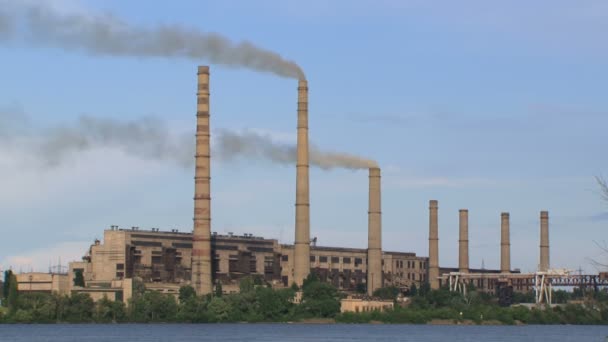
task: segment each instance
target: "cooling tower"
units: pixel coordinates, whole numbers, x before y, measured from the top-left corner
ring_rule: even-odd
[[[211,250],[211,231],[210,222],[211,218],[210,195],[210,144],[209,93],[209,66],[198,66],[197,120],[196,139],[195,170],[194,221],[192,260],[192,283],[198,295],[212,293]]]

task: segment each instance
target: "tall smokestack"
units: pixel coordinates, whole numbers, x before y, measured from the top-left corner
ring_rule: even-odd
[[[368,260],[367,271],[367,289],[368,295],[372,295],[375,290],[383,286],[382,273],[382,260],[381,237],[381,170],[378,168],[369,168],[369,200],[368,223],[368,251],[367,256]]]
[[[209,87],[209,66],[198,66],[197,120],[195,166],[194,224],[192,258],[192,282],[198,295],[212,293],[211,252],[211,230],[210,223],[211,219],[210,178],[210,150]]]
[[[464,273],[469,273],[469,258],[468,251],[469,253],[468,242],[468,209],[460,209],[459,212],[459,272]]]
[[[548,211],[541,211],[540,216],[540,222],[541,228],[540,235],[540,260],[539,271],[548,271],[550,266],[549,247],[549,215]]]
[[[510,262],[510,214],[504,211],[501,215],[501,273],[510,273],[510,267],[511,269]]]
[[[307,81],[300,79],[298,87],[297,139],[296,190],[296,201],[295,236],[294,277],[293,282],[300,286],[303,284],[303,280],[307,277],[310,271],[310,232],[309,201],[309,161],[308,138],[308,90]]]
[[[438,275],[439,277],[438,254],[438,200],[430,200],[429,203],[429,269],[428,273],[429,281],[431,289],[439,289],[439,282]]]

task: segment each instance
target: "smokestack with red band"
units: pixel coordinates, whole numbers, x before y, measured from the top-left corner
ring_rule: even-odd
[[[368,251],[367,280],[367,289],[368,295],[372,295],[375,290],[383,286],[382,273],[382,260],[381,237],[381,170],[378,168],[369,168],[369,200],[368,223]]]
[[[510,273],[510,267],[511,269],[510,262],[510,214],[504,211],[501,215],[501,273]]]
[[[439,289],[439,282],[438,275],[439,277],[438,254],[438,200],[430,200],[429,203],[429,273],[428,278],[431,289]]]
[[[310,271],[310,221],[309,212],[310,208],[309,203],[309,161],[308,138],[308,88],[306,80],[299,80],[298,91],[297,134],[296,197],[295,237],[293,282],[300,286],[303,284],[303,280],[307,277]]]
[[[539,271],[545,272],[549,270],[550,265],[549,246],[549,215],[548,211],[541,211],[540,216],[540,258]]]
[[[209,88],[209,66],[198,66],[197,115],[195,170],[194,221],[192,258],[192,283],[198,295],[208,294],[212,292],[211,253],[211,230],[210,223],[211,219],[210,194],[210,149]]]
[[[469,253],[468,242],[468,209],[460,209],[459,212],[459,272],[464,273],[469,273],[469,258],[468,251]]]

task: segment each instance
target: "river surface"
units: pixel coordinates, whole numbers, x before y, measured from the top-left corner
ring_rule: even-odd
[[[0,341],[39,342],[124,341],[140,342],[161,341],[183,342],[196,341],[328,341],[332,342],[353,341],[437,341],[445,342],[472,341],[598,341],[603,342],[608,341],[608,326],[444,326],[422,325],[387,325],[295,324],[203,324],[199,325],[177,324],[170,324],[76,325],[58,325],[0,325]]]

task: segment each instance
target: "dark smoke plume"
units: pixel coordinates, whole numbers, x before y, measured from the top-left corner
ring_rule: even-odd
[[[274,163],[294,165],[297,159],[297,152],[295,144],[288,144],[275,142],[268,135],[264,135],[251,132],[239,133],[225,130],[221,130],[216,133],[214,138],[216,154],[220,159],[229,161],[237,158],[254,159],[263,159]],[[311,165],[326,170],[336,168],[359,169],[364,169],[377,166],[376,162],[353,155],[344,153],[322,151],[318,148],[314,146],[310,146],[309,151],[309,161]]]
[[[81,153],[98,148],[111,148],[119,150],[128,155],[142,159],[173,163],[184,168],[192,168],[194,163],[195,145],[194,132],[175,133],[163,120],[151,116],[129,121],[125,121],[89,116],[81,116],[76,122],[53,127],[38,127],[33,125],[31,120],[18,108],[0,108],[0,146],[6,148],[18,151],[48,166],[58,166]],[[251,132],[242,133],[226,130],[219,130],[212,133],[212,157],[225,162],[229,162],[239,159],[265,160],[275,164],[296,165],[296,144],[274,142],[269,136]],[[323,151],[311,145],[309,159],[311,165],[325,170],[335,168],[362,169],[377,166],[375,162],[349,154]]]
[[[97,147],[104,147],[117,148],[130,155],[149,160],[171,161],[185,168],[189,167],[193,164],[194,146],[194,139],[192,134],[183,134],[179,136],[173,136],[165,123],[156,118],[148,117],[126,122],[119,122],[111,119],[83,116],[78,119],[77,124],[70,126],[63,126],[49,130],[45,136],[44,143],[40,146],[42,154],[49,163],[59,163],[68,155],[75,152],[84,151]]]
[[[5,13],[3,13],[0,9],[0,39],[8,37],[12,30],[12,21],[10,17]]]
[[[74,124],[43,128],[33,126],[24,114],[18,110],[12,109],[0,109],[0,141],[5,147],[17,150],[47,166],[57,166],[79,153],[98,148],[115,148],[128,155],[148,160],[168,161],[185,168],[192,167],[194,160],[194,135],[189,132],[177,135],[173,134],[166,123],[153,117],[146,117],[131,121],[119,121],[107,118],[101,118],[89,116],[81,116]]]
[[[263,72],[269,72],[283,77],[305,79],[302,69],[294,62],[286,59],[275,52],[258,47],[247,41],[235,43],[220,34],[204,32],[175,25],[160,25],[152,28],[140,27],[109,14],[101,15],[61,14],[39,1],[23,3],[0,1],[0,39],[14,38],[35,44],[57,47],[68,50],[80,50],[93,55],[99,55],[172,58],[177,57],[192,59],[197,61],[205,60],[213,64],[219,64],[231,67],[241,67]]]

